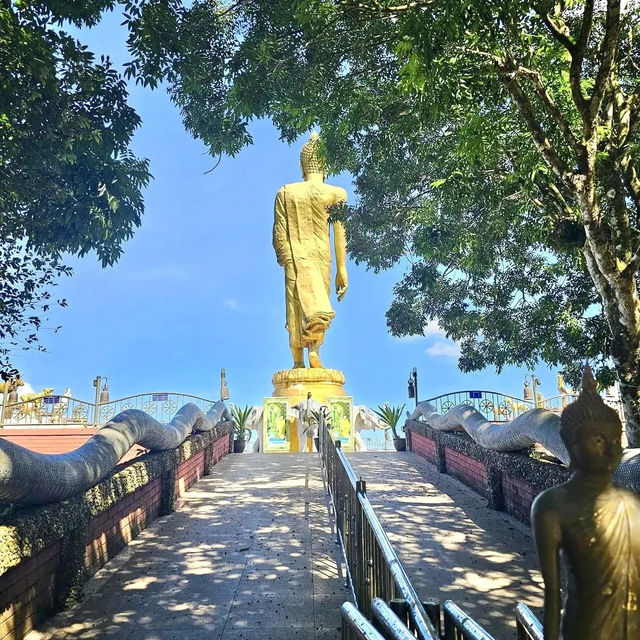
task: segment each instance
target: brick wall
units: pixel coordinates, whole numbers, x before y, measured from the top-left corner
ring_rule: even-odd
[[[488,505],[492,508],[504,511],[529,524],[531,505],[536,496],[542,491],[567,480],[569,470],[563,465],[532,459],[526,451],[502,452],[485,449],[476,443],[466,433],[437,431],[424,422],[410,421],[405,426],[411,450],[437,466],[438,471],[452,475],[488,499]]]
[[[457,451],[445,447],[445,458],[447,473],[457,478],[465,484],[471,487],[483,496],[487,496],[488,491],[487,471],[485,465],[475,459]]]
[[[85,567],[89,575],[93,575],[126,546],[153,520],[159,515],[161,503],[161,479],[156,479],[133,492],[91,520],[88,526],[88,541],[85,554]]]
[[[435,441],[421,434],[415,433],[412,436],[410,449],[430,461],[434,463],[437,461],[436,445]]]
[[[196,482],[197,482],[204,473],[204,451],[201,451],[182,463],[178,468],[175,484],[175,496],[181,496]]]
[[[54,610],[54,597],[56,577],[60,561],[60,543],[58,542],[5,573],[0,579],[0,638],[21,638],[31,629],[35,620],[43,618]]]
[[[4,439],[36,452],[48,454],[66,453],[78,448],[98,432],[98,427],[52,427],[33,426],[29,427],[5,427],[0,430],[0,438]],[[127,461],[147,451],[139,445],[134,445],[122,458],[121,462]]]
[[[4,439],[34,451],[41,453],[51,454],[64,453],[76,449],[97,433],[98,429],[94,427],[45,427],[36,426],[32,427],[5,427],[0,430],[0,438]]]
[[[531,506],[538,492],[532,485],[521,479],[508,474],[503,473],[501,477],[503,500],[505,510],[519,519],[525,522],[529,523]]]
[[[39,622],[75,598],[71,591],[80,589],[82,581],[100,569],[168,507],[173,510],[176,498],[183,494],[232,448],[232,426],[227,426],[217,433],[192,436],[176,450],[151,453],[122,465],[109,477],[85,494],[61,503],[28,509],[9,518],[0,528],[0,547],[4,546],[8,552],[0,548],[0,640],[20,640]],[[144,478],[132,491],[126,485],[137,478]],[[73,576],[64,570],[75,563],[79,568]],[[32,544],[28,539],[29,534],[36,537]],[[103,510],[94,506],[104,502]],[[50,521],[56,523],[47,530]]]

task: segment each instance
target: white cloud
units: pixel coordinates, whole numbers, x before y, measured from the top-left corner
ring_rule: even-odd
[[[446,335],[445,332],[436,320],[431,320],[423,327],[422,334],[396,337],[394,339],[404,342],[413,342],[425,339],[426,338],[436,338],[445,339]]]
[[[429,357],[445,357],[458,358],[460,355],[460,349],[459,345],[451,341],[443,340],[437,340],[424,351]]]
[[[240,309],[240,304],[237,298],[226,298],[228,299],[224,299],[222,303],[224,307],[233,311],[239,311]]]
[[[426,337],[435,337],[444,339],[446,336],[444,329],[440,326],[437,320],[431,320],[423,327],[423,335]]]
[[[32,386],[32,385],[27,382],[24,382],[24,385],[17,388],[18,396],[20,398],[23,394],[28,393],[32,394],[35,392]]]

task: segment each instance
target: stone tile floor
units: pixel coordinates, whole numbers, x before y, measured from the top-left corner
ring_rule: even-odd
[[[85,602],[55,618],[44,628],[29,635],[28,640],[132,638],[143,640],[326,640],[340,638],[340,605],[351,596],[344,584],[344,569],[335,543],[317,455],[301,454],[229,455],[186,494],[182,510],[156,521],[87,584]],[[516,637],[512,611],[517,601],[524,601],[539,613],[542,599],[541,581],[529,528],[503,514],[487,509],[485,500],[454,479],[442,474],[416,454],[369,452],[348,455],[357,473],[367,481],[368,494],[420,596],[454,600],[500,640]]]
[[[39,638],[63,639],[135,638],[141,640],[327,640],[340,638],[340,605],[351,596],[344,584],[344,568],[340,561],[339,548],[333,541],[327,501],[317,455],[294,454],[248,455],[229,455],[215,467],[212,475],[202,479],[185,495],[182,510],[156,521],[87,584],[85,601],[51,620],[44,628],[28,635],[28,640]]]
[[[354,469],[367,483],[367,493],[420,598],[452,599],[499,640],[515,639],[515,603],[524,601],[540,617],[543,596],[541,576],[537,568],[537,558],[529,527],[500,512],[489,509],[486,500],[451,477],[438,472],[435,467],[414,453],[364,452],[347,455]]]

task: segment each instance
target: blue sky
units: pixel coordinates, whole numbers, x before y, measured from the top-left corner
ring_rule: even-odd
[[[48,353],[28,352],[17,354],[15,363],[35,391],[49,385],[58,393],[71,386],[74,397],[92,399],[91,380],[97,375],[108,377],[112,398],[148,391],[179,391],[218,398],[220,367],[226,367],[232,402],[258,403],[271,394],[271,374],[290,365],[287,334],[284,328],[283,270],[277,265],[271,244],[274,195],[283,184],[300,180],[298,154],[304,139],[291,146],[278,140],[277,131],[265,120],[252,125],[255,143],[234,158],[224,158],[214,172],[206,173],[215,164],[201,144],[184,131],[179,114],[162,90],[152,91],[131,85],[130,102],[144,121],[133,142],[136,154],[150,159],[154,180],[145,192],[146,211],[141,228],[124,247],[124,255],[116,266],[102,270],[94,256],[70,260],[75,275],[60,282],[54,296],[67,298],[69,308],[52,312],[46,327],[63,326],[57,334],[46,328],[40,335]],[[466,375],[457,370],[456,346],[430,325],[426,337],[397,339],[388,334],[384,315],[391,301],[393,284],[401,277],[401,269],[375,274],[349,262],[349,291],[340,304],[333,299],[336,317],[326,337],[321,355],[325,366],[345,372],[347,390],[358,404],[405,403],[409,369],[418,367],[421,399],[457,389],[490,389],[521,395],[525,370],[510,368],[497,377],[493,369]],[[127,59],[119,14],[107,14],[100,25],[80,36],[95,54],[106,53],[119,65]],[[542,365],[536,370],[545,396],[556,395],[555,373]],[[348,174],[328,180],[347,189],[351,203],[355,198]]]

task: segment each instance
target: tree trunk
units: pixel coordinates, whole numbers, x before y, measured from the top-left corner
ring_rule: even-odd
[[[606,263],[606,256],[601,254],[598,261],[594,254],[604,249],[592,238],[587,241],[584,250],[587,266],[600,295],[611,336],[611,345],[610,352],[619,380],[626,423],[625,428],[630,447],[640,447],[640,301],[638,297],[636,274],[623,274],[617,270],[604,275],[600,266]]]
[[[626,423],[625,428],[628,441],[630,447],[640,447],[640,349],[638,343],[638,327],[631,331],[621,323],[621,317],[613,318],[608,314],[608,320],[612,337],[610,353],[618,376]]]
[[[620,382],[621,394],[626,422],[625,429],[628,441],[628,446],[632,448],[640,448],[640,355],[636,354],[632,369],[627,366],[622,369],[617,369]]]

